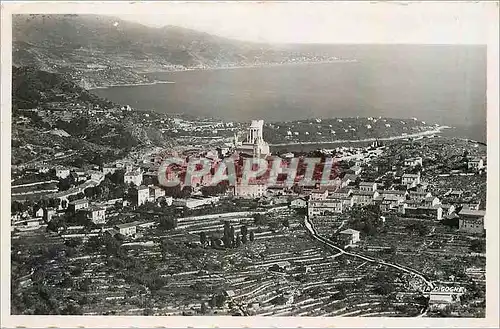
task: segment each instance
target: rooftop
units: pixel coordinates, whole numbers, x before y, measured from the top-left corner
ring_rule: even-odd
[[[138,225],[140,223],[136,221],[133,222],[125,223],[121,224],[117,224],[115,227],[119,229],[133,227]]]
[[[355,234],[359,234],[359,231],[352,229],[347,229],[342,231],[341,230],[340,234],[348,234],[352,235]]]
[[[375,191],[368,191],[354,190],[353,193],[353,195],[357,195],[372,196],[375,194]]]
[[[75,200],[70,202],[69,205],[74,205],[87,204],[88,202],[88,200],[84,199],[78,199],[80,200]]]
[[[461,215],[469,216],[484,217],[485,215],[485,211],[483,210],[472,210],[464,208],[461,210],[460,210],[458,214]]]

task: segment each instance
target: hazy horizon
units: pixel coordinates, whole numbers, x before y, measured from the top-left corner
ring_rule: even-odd
[[[316,44],[436,44],[481,45],[487,43],[488,35],[487,5],[472,3],[427,3],[423,5],[416,3],[407,4],[391,3],[325,3],[321,2],[311,3],[250,3],[181,3],[163,4],[150,14],[125,13],[115,17],[153,27],[176,26],[195,30],[227,38],[245,41],[279,44],[299,43]]]

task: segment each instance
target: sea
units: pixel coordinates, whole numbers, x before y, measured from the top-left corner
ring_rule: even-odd
[[[121,104],[128,104],[134,108],[218,118],[233,121],[248,121],[254,119],[263,119],[268,122],[292,121],[313,118],[354,117],[374,117],[409,118],[415,117],[428,123],[435,123],[452,127],[445,134],[486,142],[486,46],[424,45],[308,45],[311,51],[333,54],[342,59],[354,60],[329,63],[310,63],[282,65],[276,66],[149,73],[154,79],[171,83],[131,86],[118,86],[92,90],[96,94]]]

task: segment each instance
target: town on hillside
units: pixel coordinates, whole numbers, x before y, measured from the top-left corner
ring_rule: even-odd
[[[324,316],[446,316],[469,317],[485,316],[485,250],[486,148],[482,143],[432,134],[347,146],[338,145],[308,152],[283,149],[274,155],[267,141],[263,120],[242,124],[173,118],[161,120],[126,107],[113,110],[85,109],[70,112],[74,120],[121,120],[128,115],[143,119],[143,126],[162,125],[170,132],[189,131],[189,136],[178,136],[175,148],[167,149],[152,144],[142,149],[134,148],[107,158],[105,153],[97,163],[78,163],[80,148],[49,154],[37,146],[19,146],[32,152],[33,161],[13,164],[11,207],[12,264],[12,308],[18,314],[213,315]],[[246,184],[230,184],[228,180],[212,183],[217,166],[229,159],[236,165],[236,176],[241,173],[246,160],[256,158],[270,162],[278,159],[284,169],[298,159],[296,178],[286,185],[288,174],[280,174],[271,185],[268,170]],[[176,186],[165,187],[159,183],[159,169],[164,161],[174,156],[180,158],[204,158],[212,165],[206,173],[185,179],[189,166],[187,162],[170,166],[167,174],[182,178]],[[20,110],[14,124],[24,127],[34,124],[46,124],[49,136],[71,139],[71,134],[60,128],[50,130],[50,125],[59,122],[64,111]],[[306,173],[307,158],[322,158],[313,171],[313,178],[321,178],[326,159],[333,159],[328,185],[298,183]],[[194,145],[193,139],[206,140],[207,132],[212,138],[204,145]]]

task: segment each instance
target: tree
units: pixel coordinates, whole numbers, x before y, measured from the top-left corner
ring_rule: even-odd
[[[236,236],[235,245],[236,248],[240,247],[241,243],[241,238],[239,234]]]
[[[70,176],[69,176],[65,178],[60,180],[58,184],[58,187],[60,191],[65,191],[69,189],[71,187],[72,183]]]
[[[248,229],[246,225],[242,225],[241,228],[241,234],[242,236],[246,236],[248,232]]]
[[[479,253],[485,253],[486,251],[486,241],[484,240],[476,239],[472,241],[470,245],[470,249],[474,252]]]
[[[226,301],[226,296],[223,294],[218,294],[213,297],[215,306],[220,308],[223,307]]]
[[[374,289],[376,293],[383,295],[387,295],[392,293],[394,290],[394,286],[386,282],[381,282],[376,285],[375,289]]]
[[[200,232],[200,241],[201,245],[203,245],[204,246],[207,242],[207,236],[205,232]]]
[[[255,232],[251,231],[249,237],[250,241],[252,241],[253,242],[255,238],[254,233]]]
[[[175,218],[161,218],[160,221],[159,227],[162,229],[167,230],[171,230],[176,228],[177,226],[177,219]]]
[[[205,302],[203,302],[201,303],[200,312],[202,314],[206,314],[207,312],[207,304],[206,306]]]

